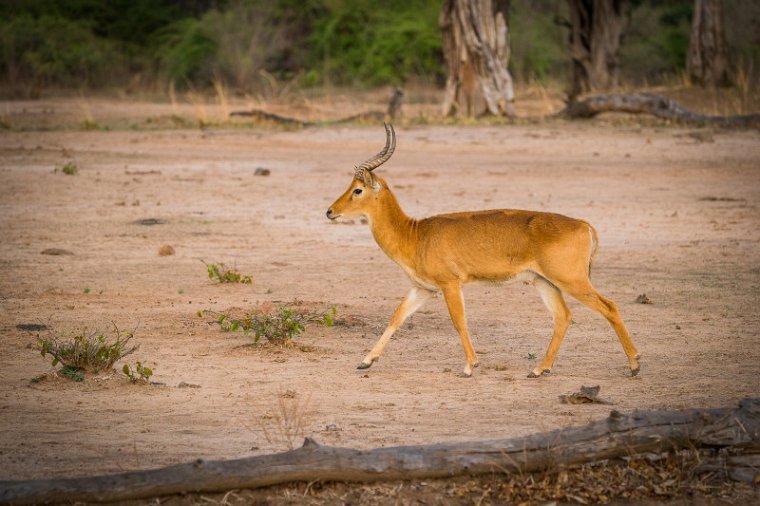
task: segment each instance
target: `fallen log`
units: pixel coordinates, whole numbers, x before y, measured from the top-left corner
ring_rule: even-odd
[[[250,489],[297,481],[342,481],[361,482],[383,480],[443,478],[466,474],[528,472],[601,460],[625,457],[644,452],[671,451],[687,448],[730,448],[733,455],[756,455],[760,453],[760,398],[742,400],[736,408],[635,412],[627,416],[613,410],[608,418],[587,425],[503,440],[397,447],[362,450],[323,446],[308,437],[301,448],[283,453],[225,461],[198,461],[152,470],[92,477],[0,482],[0,504],[86,501],[101,502],[145,498],[179,493],[224,491],[234,489]],[[758,469],[746,464],[758,460],[754,457],[740,459],[743,477],[758,480]]]
[[[731,127],[742,127],[746,128],[760,126],[760,114],[724,116],[712,116],[695,113],[686,109],[673,99],[657,95],[645,93],[638,93],[634,94],[619,94],[591,96],[569,104],[555,116],[573,119],[584,118],[590,118],[605,112],[617,112],[637,114],[649,114],[656,117],[686,124],[713,125]]]

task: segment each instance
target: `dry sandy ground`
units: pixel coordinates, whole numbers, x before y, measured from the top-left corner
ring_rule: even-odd
[[[329,224],[324,211],[351,181],[353,166],[376,152],[384,143],[383,127],[325,127],[290,132],[258,128],[110,131],[0,131],[0,480],[82,475],[150,468],[201,458],[226,459],[285,450],[291,443],[276,423],[283,404],[306,415],[294,443],[309,435],[322,443],[360,448],[511,437],[598,420],[611,410],[726,406],[760,393],[760,140],[759,132],[709,131],[599,121],[511,126],[399,126],[397,154],[377,172],[387,178],[406,212],[414,216],[488,208],[520,208],[553,211],[588,220],[597,227],[601,240],[593,271],[595,287],[617,302],[641,355],[642,374],[632,379],[616,335],[601,317],[570,299],[574,320],[551,375],[536,380],[525,377],[548,345],[552,321],[532,286],[469,285],[465,291],[471,332],[482,366],[471,379],[458,377],[465,359],[441,297],[430,302],[399,331],[381,360],[367,372],[354,369],[376,340],[409,285],[404,274],[377,247],[364,223]],[[118,372],[79,383],[52,377],[37,383],[29,381],[52,368],[32,347],[37,334],[17,329],[18,324],[43,323],[65,335],[86,327],[107,330],[111,321],[135,334],[140,350],[125,360],[152,365],[157,385],[132,385]],[[343,323],[332,328],[312,327],[298,339],[307,349],[252,346],[244,335],[224,333],[197,310],[249,309],[298,299],[317,310],[336,306]],[[251,285],[220,285],[208,280],[201,260],[227,263],[255,279]],[[581,385],[597,385],[611,405],[560,405],[558,395],[577,391]],[[70,160],[81,169],[74,177],[52,172]],[[65,248],[73,256],[40,255],[47,248]],[[173,245],[177,255],[158,256],[160,245]],[[166,223],[146,227],[133,222],[149,217]],[[272,170],[269,177],[253,176],[257,166]],[[654,304],[634,303],[643,292]]]

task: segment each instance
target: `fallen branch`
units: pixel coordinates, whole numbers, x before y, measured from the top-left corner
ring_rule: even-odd
[[[637,114],[650,114],[656,117],[682,123],[692,124],[743,127],[749,127],[760,126],[760,114],[725,116],[713,116],[694,113],[684,108],[676,101],[666,97],[645,93],[631,94],[600,95],[588,97],[582,100],[568,104],[566,108],[559,112],[557,116],[573,119],[584,118],[590,118],[605,112],[619,112]]]
[[[375,122],[382,121],[391,118],[387,114],[380,111],[371,111],[360,113],[335,120],[328,120],[317,122],[304,121],[296,118],[292,118],[283,116],[256,109],[246,111],[234,111],[230,113],[230,117],[248,117],[260,122],[271,122],[290,127],[305,128],[319,124],[326,125],[334,124]]]
[[[337,124],[363,122],[393,121],[400,116],[404,93],[401,89],[394,87],[392,91],[392,95],[386,112],[376,111],[369,111],[356,114],[336,120],[315,122],[308,121],[287,117],[257,109],[245,111],[234,111],[229,114],[230,117],[248,117],[258,121],[268,121],[287,126],[304,128],[318,124]]]
[[[740,475],[757,481],[756,455],[760,453],[760,398],[742,400],[736,408],[635,412],[628,416],[613,410],[608,418],[583,426],[552,431],[514,439],[418,446],[408,446],[362,450],[322,446],[308,438],[301,448],[284,453],[225,461],[197,461],[154,470],[80,478],[0,482],[0,503],[25,503],[127,500],[190,492],[205,492],[256,488],[297,481],[342,481],[361,482],[382,480],[443,478],[466,474],[525,472],[628,456],[640,453],[704,447],[729,449],[734,453],[748,456],[737,460],[742,467]]]
[[[255,120],[262,121],[268,121],[283,125],[290,126],[301,127],[301,128],[315,125],[315,123],[287,117],[260,110],[255,109],[248,111],[234,111],[229,114],[230,117],[249,117]]]

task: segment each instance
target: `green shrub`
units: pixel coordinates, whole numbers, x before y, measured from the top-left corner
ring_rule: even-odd
[[[200,20],[193,18],[183,18],[157,31],[155,36],[156,56],[165,74],[173,81],[186,82],[199,77],[203,67],[214,54],[216,47],[215,43],[204,31]]]
[[[556,13],[554,5],[549,5],[545,3],[523,1],[518,4],[511,4],[509,29],[510,33],[511,53],[509,66],[515,80],[523,82],[535,81],[560,80],[566,73],[569,63],[566,51],[566,29],[558,26],[554,23],[553,17]]]
[[[134,370],[128,364],[124,364],[122,371],[125,375],[129,378],[130,382],[135,383],[141,382],[148,383],[150,378],[153,374],[153,369],[142,365],[141,362],[137,361]]]
[[[644,84],[649,80],[660,78],[667,74],[673,74],[685,67],[688,47],[692,7],[691,3],[656,4],[648,2],[643,2],[631,12],[631,21],[628,26],[623,44],[620,49],[621,70],[624,78],[638,85]]]
[[[75,175],[79,172],[79,168],[72,162],[68,162],[61,167],[56,167],[53,172],[56,173],[59,171],[66,175]]]
[[[438,25],[439,3],[420,0],[394,0],[379,4],[370,0],[324,2],[326,9],[323,15],[315,21],[314,30],[309,37],[312,69],[319,73],[309,75],[310,81],[320,80],[327,83],[346,84],[399,84],[411,77],[426,78],[431,81],[440,80],[443,74],[440,31]]]
[[[246,335],[253,334],[254,343],[258,343],[263,336],[269,343],[282,345],[290,343],[296,336],[304,332],[307,324],[314,323],[326,326],[332,326],[335,320],[336,310],[335,306],[326,312],[306,311],[294,309],[286,304],[275,311],[250,313],[239,319],[227,314],[204,311],[199,314],[211,313],[217,315],[217,320],[223,331],[232,332],[240,330]]]
[[[51,363],[54,367],[60,363],[63,367],[61,372],[68,377],[74,377],[84,372],[95,373],[111,368],[115,362],[137,350],[137,346],[128,346],[129,341],[133,338],[133,332],[122,332],[114,325],[110,336],[96,331],[88,334],[82,333],[66,339],[51,333],[48,337],[37,337],[37,349],[43,357],[49,355],[53,357]]]
[[[208,278],[218,281],[220,283],[239,283],[248,284],[252,283],[252,276],[248,275],[243,275],[235,269],[227,269],[224,263],[213,264],[215,263],[207,264],[203,262],[206,265],[207,269]]]
[[[0,53],[0,66],[11,83],[27,80],[32,80],[38,87],[48,83],[55,83],[69,85],[78,85],[104,80],[120,60],[120,55],[113,43],[94,34],[90,23],[47,14],[36,19],[27,13],[17,16],[4,19],[0,18],[0,42],[3,49]]]

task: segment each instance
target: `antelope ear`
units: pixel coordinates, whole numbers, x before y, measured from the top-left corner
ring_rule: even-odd
[[[367,187],[371,187],[375,192],[379,191],[381,187],[380,183],[378,181],[370,171],[364,170],[362,176],[362,180]]]

